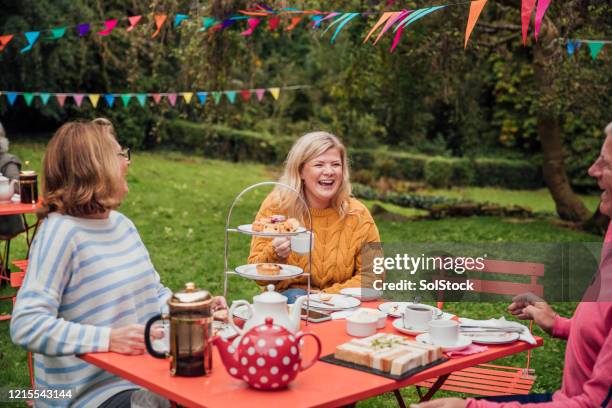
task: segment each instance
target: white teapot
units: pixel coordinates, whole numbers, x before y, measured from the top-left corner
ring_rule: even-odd
[[[0,203],[5,203],[10,202],[13,195],[14,189],[14,185],[19,181],[15,179],[11,180],[4,176],[0,172]]]
[[[298,332],[300,325],[300,315],[303,303],[307,300],[307,296],[303,296],[297,299],[289,312],[287,306],[287,297],[282,295],[274,290],[274,285],[267,285],[267,291],[253,297],[253,305],[244,300],[233,301],[229,311],[229,323],[239,335],[242,335],[254,327],[264,324],[268,317],[273,318],[275,324],[279,325],[284,327],[292,333]],[[251,317],[246,321],[242,329],[235,325],[233,318],[233,313],[236,308],[243,305],[248,308]]]

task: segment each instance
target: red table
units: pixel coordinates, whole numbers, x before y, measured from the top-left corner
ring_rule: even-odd
[[[92,353],[81,356],[82,359],[178,403],[190,407],[216,407],[225,408],[229,406],[258,407],[286,406],[297,407],[330,407],[348,404],[417,383],[427,379],[443,376],[462,369],[541,346],[544,340],[536,337],[537,345],[530,345],[521,341],[506,345],[489,346],[487,351],[464,357],[451,359],[446,362],[401,381],[397,381],[372,374],[319,361],[311,368],[299,374],[286,390],[272,391],[259,391],[249,388],[245,383],[230,376],[226,371],[215,348],[213,355],[213,373],[207,377],[186,378],[169,376],[169,362],[151,357],[147,354],[138,356],[128,356],[115,353]],[[333,353],[336,345],[352,339],[345,331],[346,320],[338,320],[301,327],[306,331],[316,332],[322,342],[322,356]],[[313,341],[307,338],[302,357],[307,361],[314,353]],[[388,319],[387,326],[383,331],[395,332],[391,325],[393,319]],[[375,303],[363,305],[375,307]]]
[[[0,216],[13,215],[21,215],[25,226],[26,241],[29,249],[36,231],[38,224],[38,220],[31,224],[29,224],[25,214],[34,214],[40,207],[40,201],[36,204],[25,204],[18,202],[17,203],[13,202],[0,204]],[[5,265],[3,272],[8,274],[9,260],[10,240],[6,241],[7,246],[4,255],[6,259],[3,260]],[[9,276],[0,275],[0,280],[10,280]]]

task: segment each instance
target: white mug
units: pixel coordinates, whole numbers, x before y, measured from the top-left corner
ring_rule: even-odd
[[[429,322],[429,336],[432,343],[436,345],[452,345],[456,344],[459,338],[459,325],[456,321],[450,320],[437,320]]]
[[[315,237],[314,233],[308,231],[292,236],[290,240],[291,244],[291,250],[296,253],[301,254],[308,254],[310,251],[310,237],[312,237],[312,248],[314,248],[314,237]]]
[[[433,319],[433,313],[431,309],[425,306],[417,305],[407,305],[402,315],[404,328],[426,331],[428,327],[428,323]]]

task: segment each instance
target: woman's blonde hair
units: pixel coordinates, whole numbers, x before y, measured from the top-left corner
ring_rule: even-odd
[[[42,207],[39,213],[39,217],[46,217],[51,211],[78,217],[99,214],[119,206],[121,198],[117,197],[123,182],[120,158],[117,154],[117,144],[112,125],[108,120],[97,119],[91,122],[68,122],[59,128],[49,143],[43,161],[42,188]]]
[[[330,149],[337,148],[340,152],[342,164],[342,179],[341,184],[335,196],[332,200],[331,205],[339,214],[341,218],[347,214],[351,192],[351,188],[346,148],[338,138],[329,132],[317,131],[303,135],[293,145],[286,159],[283,174],[278,182],[288,185],[300,193],[301,198],[306,201],[303,182],[300,173],[305,163],[321,155]],[[306,219],[307,208],[294,192],[280,186],[275,189],[278,199],[279,209],[287,212],[289,216],[297,218],[304,223]]]

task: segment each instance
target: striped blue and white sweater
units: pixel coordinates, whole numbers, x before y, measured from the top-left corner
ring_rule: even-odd
[[[11,322],[11,334],[13,342],[35,353],[35,379],[37,388],[72,389],[72,400],[37,401],[37,406],[67,406],[88,407],[97,406],[118,392],[138,387],[78,358],[78,354],[108,351],[110,329],[136,323],[143,324],[152,316],[160,312],[171,292],[160,283],[160,279],[152,264],[148,253],[133,223],[122,214],[112,211],[108,219],[87,219],[52,213],[42,223],[32,246],[26,277],[18,294]]]

